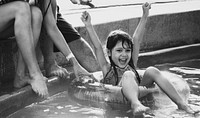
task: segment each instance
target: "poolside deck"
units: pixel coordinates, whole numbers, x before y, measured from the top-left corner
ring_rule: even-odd
[[[198,50],[200,49],[200,10],[199,5],[200,1],[176,2],[172,2],[164,4],[152,4],[149,21],[147,27],[147,32],[144,38],[144,43],[141,45],[143,53],[140,54],[139,63],[139,67],[144,68],[155,64],[167,62],[173,62],[195,58],[200,59],[200,55]],[[70,9],[64,9],[65,4],[60,4],[60,8],[64,8],[60,11],[63,13],[63,17],[73,25],[74,25],[81,34],[87,41],[88,37],[82,23],[80,19],[81,12],[85,10],[89,11],[92,17],[92,21],[98,34],[103,43],[109,31],[117,28],[121,28],[127,31],[131,34],[133,33],[134,29],[138,22],[139,18],[142,14],[141,5],[139,5],[140,1],[138,0],[137,5],[132,3],[128,5],[117,6],[108,0],[107,3],[99,6],[105,6],[109,1],[114,7],[104,8],[99,8],[91,9],[86,6],[78,6],[83,8],[76,9],[78,8],[73,5],[75,7],[70,7]],[[8,88],[0,89],[0,91],[4,90],[0,97],[0,117],[4,117],[29,104],[36,101],[44,100],[40,98],[32,91],[30,86],[28,86],[18,90],[13,89],[11,85],[9,84]],[[70,80],[61,80],[56,77],[54,77],[49,80],[48,88],[51,96],[52,95],[65,90],[65,85],[69,85],[68,84]],[[95,5],[99,0],[93,0]],[[154,50],[154,52],[145,52],[148,50]],[[65,0],[57,0],[60,2]],[[118,0],[116,1],[122,2],[122,0]],[[74,74],[70,77],[73,78]],[[182,47],[175,47],[180,46]]]

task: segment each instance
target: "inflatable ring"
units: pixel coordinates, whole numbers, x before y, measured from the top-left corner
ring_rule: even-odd
[[[102,84],[98,82],[92,82],[92,79],[89,77],[85,77],[78,81],[72,81],[71,85],[68,90],[69,90],[69,94],[72,99],[74,100],[83,101],[80,103],[84,103],[87,105],[94,105],[100,107],[110,106],[117,109],[127,107],[125,108],[130,108],[130,103],[125,99],[121,93],[121,87],[109,85],[107,84]],[[158,91],[154,93],[149,94],[142,98],[140,98],[140,101],[145,105],[150,107],[154,106],[154,108],[157,107],[162,107],[162,106],[166,107],[166,105],[175,105],[162,91],[158,86],[156,86]],[[190,89],[187,83],[181,76],[168,72],[162,71],[162,75],[163,73],[169,80],[177,90],[178,92],[185,101],[187,101],[189,97],[190,91]],[[95,74],[94,72],[94,76],[102,76],[102,72],[100,75],[100,72],[96,72]]]

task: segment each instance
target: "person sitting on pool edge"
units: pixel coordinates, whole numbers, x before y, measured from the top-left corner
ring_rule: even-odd
[[[153,67],[148,67],[143,74],[138,70],[136,70],[140,46],[140,44],[142,41],[145,30],[145,25],[146,27],[147,20],[151,6],[148,2],[142,5],[143,14],[137,27],[132,37],[127,33],[121,30],[114,30],[108,35],[106,44],[107,52],[110,62],[111,63],[107,62],[106,58],[103,51],[101,43],[91,23],[91,17],[88,12],[83,12],[81,19],[85,26],[88,32],[93,45],[95,50],[94,51],[101,68],[104,77],[101,82],[108,84],[121,87],[121,95],[125,97],[131,103],[131,107],[133,112],[133,115],[147,111],[150,108],[145,106],[137,99],[143,96],[141,95],[145,95],[141,93],[144,88],[152,88],[155,82],[168,96],[177,105],[179,109],[185,110],[188,113],[194,113],[194,112],[185,101],[181,98],[179,94],[172,84],[165,78],[157,68]],[[148,89],[153,93],[154,89]]]
[[[57,45],[61,50],[66,57],[67,60],[72,61],[74,72],[75,70],[75,75],[78,76],[79,74],[88,75],[89,73],[83,68],[79,64],[74,56],[63,38],[56,25],[55,20],[52,14],[53,14],[52,12],[51,5],[50,5],[48,10],[47,8],[48,3],[50,3],[49,1],[43,0],[41,4],[37,3],[32,3],[46,8],[45,9],[43,12],[43,14],[45,10],[46,15],[43,16],[45,21],[43,21],[44,26],[45,28],[48,27],[47,30],[48,35],[51,34],[50,37],[52,39],[56,39],[56,42]],[[17,70],[19,70],[21,72],[19,76],[19,74],[15,77],[15,81],[14,85],[15,87],[20,88],[26,85],[30,81],[30,77],[28,76],[24,76],[27,74],[23,71],[25,71],[25,65],[22,58],[19,58],[17,64]],[[42,15],[40,10],[38,8],[38,10],[40,14],[41,21],[40,24],[40,28],[37,28],[38,36],[39,37],[41,25],[42,23]],[[36,86],[42,86],[40,85],[44,83],[41,82],[35,85]],[[43,90],[43,88],[41,87],[35,92],[40,92],[40,89]],[[41,69],[38,67],[37,60],[36,59],[36,64],[39,70]],[[45,77],[44,81],[48,80]],[[47,92],[45,92],[45,95],[49,93]],[[34,45],[35,48],[36,44],[36,42]],[[45,90],[47,91],[47,86]],[[46,5],[47,6],[42,6],[42,5]],[[54,33],[49,33],[49,32],[53,32]],[[61,41],[59,42],[57,42],[57,41]],[[37,33],[32,33],[35,34]],[[26,31],[28,31],[27,29]],[[57,38],[58,36],[58,40]],[[30,45],[29,47],[31,47]],[[49,23],[51,24],[48,24]],[[53,27],[50,27],[51,26]],[[24,74],[21,74],[22,73]],[[46,83],[45,84],[46,86]]]

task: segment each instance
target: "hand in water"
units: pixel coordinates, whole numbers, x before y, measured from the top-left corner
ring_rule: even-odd
[[[79,64],[75,64],[77,65],[73,65],[75,66],[73,67],[75,75],[77,80],[79,81],[80,79],[81,78],[85,76],[92,76],[92,74],[90,73]]]

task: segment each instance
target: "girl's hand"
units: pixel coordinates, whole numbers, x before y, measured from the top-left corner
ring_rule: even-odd
[[[81,19],[82,21],[86,26],[91,24],[91,18],[90,14],[86,11],[84,11],[81,16]]]
[[[149,14],[149,9],[151,9],[151,4],[147,2],[142,5],[143,13],[144,15],[148,16]]]

